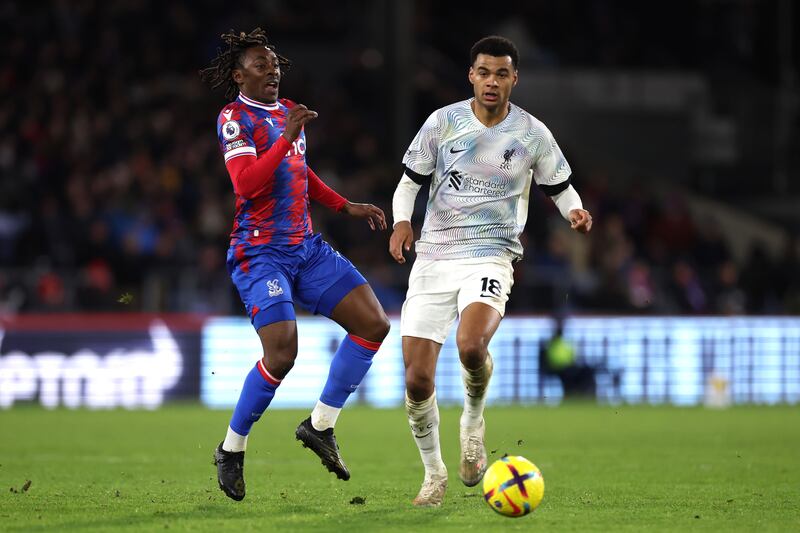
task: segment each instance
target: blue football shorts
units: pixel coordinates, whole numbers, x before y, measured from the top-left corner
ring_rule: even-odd
[[[247,247],[242,257],[237,258],[233,247],[229,248],[227,256],[228,271],[255,329],[279,321],[296,319],[293,303],[297,303],[310,312],[329,317],[335,307],[351,290],[367,282],[350,261],[332,248],[318,233],[297,245],[266,245]]]

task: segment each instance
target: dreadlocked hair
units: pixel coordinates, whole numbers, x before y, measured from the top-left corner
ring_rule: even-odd
[[[227,46],[225,50],[218,48],[216,57],[211,61],[210,66],[199,71],[200,79],[214,90],[224,86],[226,100],[233,100],[238,95],[239,89],[232,77],[233,70],[237,68],[243,68],[242,59],[244,52],[249,48],[257,46],[263,46],[275,52],[280,69],[287,72],[291,66],[291,61],[276,52],[273,45],[269,42],[265,31],[258,27],[248,33],[236,31],[232,29],[220,36]]]

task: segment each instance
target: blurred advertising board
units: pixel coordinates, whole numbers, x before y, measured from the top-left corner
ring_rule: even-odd
[[[199,364],[203,318],[189,315],[162,316],[133,314],[106,315],[55,314],[51,315],[24,315],[0,320],[0,409],[20,403],[37,403],[47,408],[65,407],[110,408],[156,408],[166,400],[181,398],[196,399],[199,393]]]
[[[248,320],[239,318],[211,318],[207,322],[203,332],[203,352],[201,374],[201,398],[204,404],[213,407],[226,408],[236,404],[245,376],[261,356],[261,347],[259,339]],[[300,317],[298,321],[298,356],[294,367],[282,382],[270,407],[306,407],[315,403],[325,384],[331,360],[345,333],[337,324],[325,318],[315,317]],[[367,403],[374,406],[392,406],[397,405],[398,376],[402,376],[403,368],[402,355],[399,348],[398,337],[393,333],[382,346],[375,358],[367,377],[348,402]],[[398,328],[397,324],[393,322],[393,328]]]
[[[800,317],[575,317],[564,321],[564,337],[574,345],[580,363],[592,369],[595,386],[593,394],[600,403],[638,403],[683,405],[745,403],[800,403]],[[543,317],[505,317],[489,347],[496,364],[488,399],[489,403],[560,403],[565,391],[559,378],[539,372],[539,352],[553,332],[554,320]],[[200,399],[210,407],[227,408],[236,404],[244,376],[261,355],[260,343],[248,320],[240,318],[211,318],[204,327]],[[345,332],[329,319],[307,317],[298,319],[299,353],[295,366],[279,388],[272,405],[276,407],[311,407],[315,403],[326,381],[330,361]],[[376,406],[401,406],[404,396],[403,371],[399,319],[393,318],[391,332],[376,355],[370,372],[350,401]],[[454,329],[440,352],[436,378],[438,403],[461,404],[463,396]]]
[[[0,319],[0,409],[31,402],[45,407],[130,408],[154,408],[171,399],[198,399],[212,408],[231,408],[238,398],[244,377],[261,355],[260,341],[246,318],[228,317],[207,318],[190,315],[75,315],[31,315]],[[800,317],[575,317],[564,321],[564,337],[574,345],[580,363],[593,369],[594,396],[600,403],[633,403],[697,405],[800,403]],[[565,396],[560,378],[540,372],[539,352],[554,330],[554,320],[544,317],[506,317],[489,346],[496,364],[488,399],[490,403],[559,403]],[[276,394],[272,407],[312,407],[326,382],[330,362],[345,333],[338,325],[322,317],[298,318],[298,359]],[[404,396],[403,367],[398,318],[392,318],[392,330],[377,354],[368,376],[348,402],[383,407],[401,405]],[[438,401],[443,404],[460,404],[463,400],[458,356],[453,332],[441,349],[436,378]]]

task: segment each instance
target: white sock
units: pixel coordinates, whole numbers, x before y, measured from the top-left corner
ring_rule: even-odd
[[[430,398],[419,402],[411,400],[406,393],[405,404],[410,426],[423,463],[425,467],[426,477],[432,475],[438,477],[447,476],[447,470],[442,460],[439,439],[439,415],[435,392]]]
[[[246,450],[248,435],[241,435],[235,432],[232,428],[228,427],[225,439],[222,445],[222,450],[230,452],[241,452]]]
[[[467,428],[476,428],[480,426],[483,415],[488,387],[492,375],[493,365],[493,361],[490,354],[488,354],[484,366],[478,369],[468,369],[463,366],[461,367],[462,379],[465,388],[464,403],[464,409],[460,421],[461,426]]]
[[[334,427],[337,419],[342,409],[330,406],[318,400],[311,414],[311,422],[313,427],[318,431],[322,431],[326,429]]]

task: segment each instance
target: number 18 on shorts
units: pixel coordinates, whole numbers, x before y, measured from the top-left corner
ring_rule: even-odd
[[[401,335],[425,338],[440,343],[444,342],[455,320],[468,305],[478,302],[494,307],[503,317],[513,282],[513,268],[510,261],[502,258],[501,257],[442,260],[415,260],[409,279],[409,287],[401,315]]]

